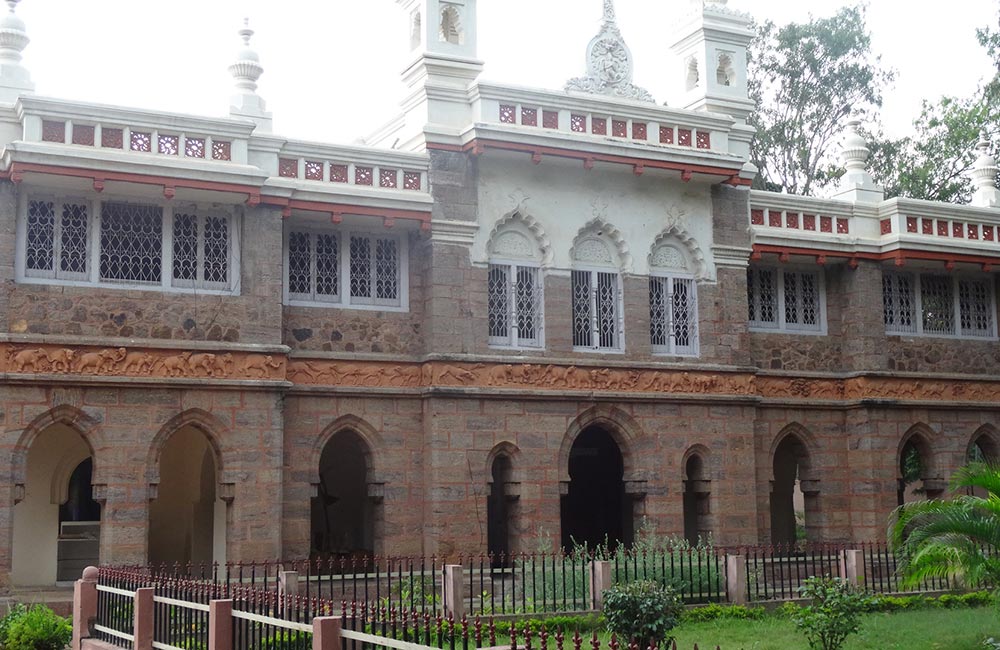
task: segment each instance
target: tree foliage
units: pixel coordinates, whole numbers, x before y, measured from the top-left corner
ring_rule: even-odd
[[[1000,586],[1000,557],[990,550],[1000,547],[1000,465],[971,463],[957,472],[952,480],[952,489],[957,492],[978,490],[988,495],[962,494],[950,500],[931,500],[902,505],[892,514],[889,533],[906,585],[914,585],[931,578],[946,578],[961,579],[968,585],[984,584]]]
[[[893,80],[893,73],[882,67],[878,58],[872,54],[863,6],[844,7],[830,18],[812,18],[806,23],[793,23],[780,27],[769,21],[757,25],[757,36],[750,45],[749,82],[751,97],[758,105],[749,122],[757,131],[751,147],[751,160],[760,170],[757,183],[761,188],[809,196],[840,175],[832,150],[848,117],[853,115],[863,119],[882,104],[882,90]]]

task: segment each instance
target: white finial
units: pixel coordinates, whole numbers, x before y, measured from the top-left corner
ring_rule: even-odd
[[[30,73],[21,63],[23,50],[27,47],[30,41],[26,31],[25,23],[14,13],[20,0],[6,0],[10,12],[0,16],[0,102],[14,102],[20,95],[34,90],[34,85],[30,78]]]
[[[614,3],[614,0],[604,0],[604,10],[603,21],[607,23],[612,23],[616,22],[616,15]]]
[[[870,155],[870,151],[864,138],[860,132],[861,121],[857,119],[850,119],[847,123],[841,151],[841,159],[846,170],[840,182],[840,188],[834,196],[857,202],[876,203],[884,200],[884,189],[876,184],[867,169],[867,162]]]
[[[257,82],[264,72],[259,56],[249,43],[255,31],[249,28],[249,18],[244,18],[243,27],[237,31],[243,42],[243,46],[237,54],[236,60],[228,69],[235,82],[235,94],[231,100],[231,106],[230,113],[235,116],[244,117],[254,120],[262,130],[270,130],[271,120],[271,115],[265,111],[265,102],[256,92],[258,87]]]
[[[843,163],[849,172],[865,171],[866,167],[866,163],[870,155],[870,151],[864,138],[860,133],[859,129],[861,124],[860,120],[854,119],[848,121],[841,155]]]
[[[982,207],[1000,207],[1000,190],[996,185],[998,170],[997,160],[990,154],[992,144],[986,131],[982,129],[977,147],[979,154],[973,165],[969,174],[972,180],[975,190],[972,201],[972,205]]]

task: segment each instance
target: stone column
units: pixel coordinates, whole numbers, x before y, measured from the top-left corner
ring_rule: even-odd
[[[71,646],[71,650],[81,650],[82,639],[90,637],[90,627],[97,615],[97,593],[98,569],[92,566],[84,569],[81,579],[76,581],[74,585],[74,592],[72,616],[73,633]]]
[[[603,607],[603,597],[604,591],[611,587],[613,579],[611,565],[610,561],[594,561],[589,564],[589,585],[590,607],[593,610],[601,610]]]
[[[233,632],[232,600],[212,600],[209,604],[209,650],[233,650],[232,636]]]
[[[727,582],[727,591],[728,601],[732,604],[746,604],[748,600],[747,588],[746,571],[747,564],[745,555],[727,555],[726,560]]]
[[[317,617],[313,619],[313,627],[312,650],[340,650],[341,646],[341,617]],[[217,647],[210,650],[220,650]]]
[[[465,609],[464,596],[464,573],[462,565],[446,565],[443,588],[444,604],[444,608],[445,612],[453,616],[455,620],[461,620]]]
[[[154,587],[136,589],[134,600],[133,650],[153,650],[154,604]]]

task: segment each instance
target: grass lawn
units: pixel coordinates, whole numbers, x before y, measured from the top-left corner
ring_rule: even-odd
[[[967,609],[930,609],[888,614],[871,614],[866,616],[860,633],[850,637],[844,650],[983,650],[982,640],[987,637],[1000,638],[1000,614],[992,607]],[[774,617],[758,621],[720,620],[704,623],[685,624],[675,629],[678,650],[692,650],[694,643],[698,644],[700,650],[714,650],[717,644],[722,650],[809,650],[805,638],[790,621]]]

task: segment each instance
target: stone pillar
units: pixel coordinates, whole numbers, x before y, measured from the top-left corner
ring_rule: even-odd
[[[233,631],[232,600],[212,600],[209,604],[209,645],[208,650],[233,650],[232,637]]]
[[[134,599],[134,618],[133,633],[134,637],[133,650],[153,650],[154,604],[154,587],[137,588]]]
[[[855,549],[850,549],[841,552],[840,565],[840,576],[853,586],[863,586],[866,581],[866,569],[864,559],[863,551]]]
[[[608,561],[592,561],[589,566],[589,585],[590,607],[593,610],[601,610],[603,607],[603,592],[612,586],[612,574],[611,563]]]
[[[283,609],[288,610],[287,602],[284,598],[298,596],[298,571],[280,571],[278,575],[278,582],[279,594],[283,599],[284,604]]]
[[[732,604],[746,604],[748,601],[747,586],[747,566],[746,557],[742,555],[726,555],[727,587],[727,593],[728,601]]]
[[[341,617],[317,617],[313,619],[312,650],[340,650],[341,646]],[[211,650],[221,650],[217,648],[211,648]]]
[[[97,591],[98,569],[90,566],[84,569],[81,579],[76,581],[74,585],[74,592],[72,616],[72,622],[73,632],[71,650],[80,650],[83,638],[89,638],[91,625],[97,615]]]
[[[443,589],[444,605],[445,612],[454,616],[454,620],[461,620],[465,610],[464,597],[464,573],[462,565],[446,565]]]

